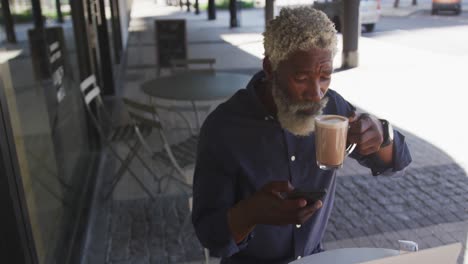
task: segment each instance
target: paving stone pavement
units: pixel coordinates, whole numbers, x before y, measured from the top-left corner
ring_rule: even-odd
[[[113,202],[109,220],[110,233],[108,246],[107,263],[121,263],[123,260],[126,263],[181,263],[192,260],[201,259],[203,250],[196,237],[190,221],[190,215],[188,205],[188,197],[179,195],[177,196],[163,196],[159,197],[154,201],[147,199],[116,201]]]
[[[423,249],[461,241],[465,249],[468,229],[468,178],[463,170],[456,164],[447,165],[409,169],[404,177],[375,177],[359,175],[338,178],[334,209],[324,239],[324,245],[327,250],[344,247],[378,247],[398,249],[397,239],[413,240]],[[192,225],[186,221],[189,216],[187,197],[181,196],[160,196],[154,202],[148,199],[112,201],[108,221],[109,230],[106,263],[184,263],[188,261],[200,261],[204,258],[202,248],[196,238]],[[463,263],[463,256],[461,256],[458,263]]]
[[[446,165],[412,169],[408,169],[403,177],[373,177],[358,175],[338,178],[334,208],[324,240],[326,242],[373,235],[381,233],[398,231],[407,229],[428,227],[444,223],[458,222],[468,220],[468,178],[463,170],[456,163]]]

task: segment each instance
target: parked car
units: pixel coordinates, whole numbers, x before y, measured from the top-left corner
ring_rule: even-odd
[[[461,0],[432,0],[432,14],[434,15],[438,13],[438,11],[454,11],[456,15],[459,15],[461,12]]]
[[[367,32],[371,32],[375,29],[375,24],[380,20],[381,10],[381,0],[361,0],[359,9],[360,15],[360,21],[363,26]],[[343,0],[315,0],[313,6],[313,7],[324,12],[335,24],[337,31],[341,33],[341,27],[343,19]]]

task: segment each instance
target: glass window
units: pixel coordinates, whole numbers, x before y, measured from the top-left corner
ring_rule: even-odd
[[[87,184],[93,177],[93,167],[97,159],[97,152],[93,151],[95,141],[88,127],[84,106],[79,88],[79,80],[76,44],[71,17],[64,11],[65,20],[64,24],[58,24],[52,19],[47,19],[43,30],[35,28],[30,19],[14,24],[18,43],[9,45],[3,38],[0,47],[0,89],[4,90],[13,132],[17,155],[20,166],[20,176],[22,181],[39,263],[64,263],[74,240],[77,225],[80,220],[80,210],[82,201],[87,192]],[[43,7],[43,15],[55,12],[55,6],[46,4]],[[21,6],[22,1],[17,1],[15,7],[19,10],[28,10],[30,4]],[[62,8],[67,9],[67,5],[63,4]]]

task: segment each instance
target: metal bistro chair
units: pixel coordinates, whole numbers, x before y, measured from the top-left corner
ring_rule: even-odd
[[[154,200],[154,196],[144,183],[139,179],[137,175],[129,166],[133,159],[136,157],[152,176],[155,181],[160,183],[160,179],[138,153],[141,147],[140,136],[145,137],[150,135],[153,128],[148,124],[139,125],[139,135],[137,135],[134,124],[114,125],[109,114],[104,105],[100,94],[100,90],[96,83],[95,75],[91,75],[81,83],[80,88],[83,95],[87,111],[103,142],[110,151],[119,161],[121,165],[114,176],[112,181],[110,191],[103,197],[107,200],[113,192],[116,186],[123,176],[126,171],[134,178],[143,191]],[[115,146],[113,146],[119,143],[125,145],[129,150],[127,154],[124,158],[119,154]]]
[[[171,168],[171,172],[164,176],[176,181],[176,182],[180,184],[184,193],[188,198],[188,207],[191,213],[192,209],[192,179],[185,174],[183,169],[190,165],[195,163],[196,155],[196,148],[198,140],[198,136],[192,134],[187,138],[178,143],[171,145],[165,135],[165,128],[160,120],[155,106],[146,104],[132,100],[128,98],[123,98],[123,100],[131,117],[134,121],[136,126],[136,133],[140,138],[148,152],[153,152],[153,159],[161,161]],[[140,133],[139,124],[147,124],[157,128],[158,133],[163,144],[163,150],[155,152],[151,150],[150,146],[143,137],[144,136]],[[184,239],[183,234],[184,229],[190,225],[190,215],[188,215],[182,224],[178,237],[179,243]],[[209,264],[209,252],[205,247],[204,252],[204,263]],[[175,173],[184,180],[179,179],[177,176],[171,176]]]
[[[190,132],[189,136],[185,139],[175,144],[171,144],[164,133],[170,129],[165,128],[160,120],[156,107],[152,105],[148,105],[128,98],[123,98],[123,102],[125,103],[128,112],[135,124],[137,134],[145,149],[150,153],[152,153],[152,160],[160,162],[172,169],[164,177],[175,181],[181,185],[182,189],[191,189],[193,180],[184,173],[184,168],[195,164],[196,154],[196,148],[198,141],[198,137]],[[156,151],[151,148],[150,145],[141,133],[140,125],[142,124],[150,125],[155,128],[162,143],[162,150]],[[190,131],[190,127],[186,129]]]
[[[171,65],[171,73],[174,74],[187,71],[194,71],[205,72],[214,73],[214,64],[216,63],[216,59],[212,58],[200,58],[196,59],[174,59],[170,61]]]

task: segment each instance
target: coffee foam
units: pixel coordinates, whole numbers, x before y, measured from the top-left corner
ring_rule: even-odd
[[[315,118],[316,124],[322,127],[336,128],[341,127],[347,126],[348,120],[347,118],[341,116],[333,115],[321,115],[323,116],[318,116]]]

